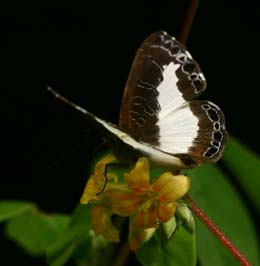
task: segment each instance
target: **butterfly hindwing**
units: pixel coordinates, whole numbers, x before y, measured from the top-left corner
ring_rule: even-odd
[[[178,157],[187,159],[195,164],[200,164],[204,161],[216,161],[221,157],[227,138],[227,132],[225,128],[225,120],[224,115],[218,106],[208,101],[191,101],[184,104],[172,113],[163,119],[159,121],[160,133],[159,143],[156,148],[166,153],[173,154]]]

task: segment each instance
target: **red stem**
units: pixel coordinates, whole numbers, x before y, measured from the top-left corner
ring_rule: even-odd
[[[193,20],[196,14],[197,9],[199,4],[199,0],[190,0],[190,1],[187,12],[186,12],[182,27],[181,26],[181,31],[179,36],[178,39],[181,43],[186,44],[186,42],[188,38],[190,31],[190,30],[192,26]]]
[[[189,195],[188,194],[185,198],[185,199],[189,204],[190,207],[193,212],[207,227],[222,243],[229,251],[241,264],[241,266],[248,266],[252,265],[244,256],[234,245],[225,235],[213,222],[197,205]]]

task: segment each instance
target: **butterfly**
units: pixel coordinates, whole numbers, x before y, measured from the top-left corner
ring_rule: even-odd
[[[159,165],[174,169],[190,168],[201,164],[206,161],[215,162],[221,157],[226,143],[228,134],[225,125],[224,115],[218,106],[209,101],[201,100],[193,100],[206,90],[206,81],[197,62],[192,57],[185,46],[164,31],[160,31],[152,34],[146,38],[137,52],[126,84],[121,105],[119,122],[118,126],[101,119],[67,99],[48,86],[48,90],[57,98],[73,107],[85,115],[91,125],[95,127],[108,144],[119,161],[123,162],[132,163],[142,156],[149,158],[150,162]]]

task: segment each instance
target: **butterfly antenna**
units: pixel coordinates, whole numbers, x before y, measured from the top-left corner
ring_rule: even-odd
[[[129,167],[129,163],[115,162],[116,163],[111,162],[113,163],[109,163],[105,165],[104,176],[105,177],[105,181],[103,187],[96,195],[102,194],[104,191],[108,182],[108,168],[111,168],[115,167],[121,169],[119,168],[124,168]]]
[[[98,137],[96,136],[97,135],[93,136],[85,140],[78,145],[74,147],[70,150],[66,152],[59,158],[49,165],[44,172],[46,173],[48,171],[56,165],[62,161],[71,154],[77,150],[82,146],[87,143],[91,142],[92,141],[96,138]]]
[[[93,131],[93,128],[89,128],[91,127],[87,128],[82,131],[84,133],[82,134],[87,134]]]

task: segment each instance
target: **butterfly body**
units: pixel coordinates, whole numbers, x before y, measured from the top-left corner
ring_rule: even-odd
[[[99,118],[73,103],[49,88],[56,97],[69,104],[84,114],[93,126],[97,129],[110,145],[117,158],[124,162],[134,162],[141,156],[148,157],[152,163],[166,166],[171,169],[192,167],[207,161],[216,162],[222,155],[227,138],[224,115],[220,108],[211,102],[207,101],[193,100],[206,89],[206,81],[197,63],[183,45],[165,32],[161,31],[152,34],[145,40],[137,52],[125,88],[120,111],[119,127],[114,125]]]

